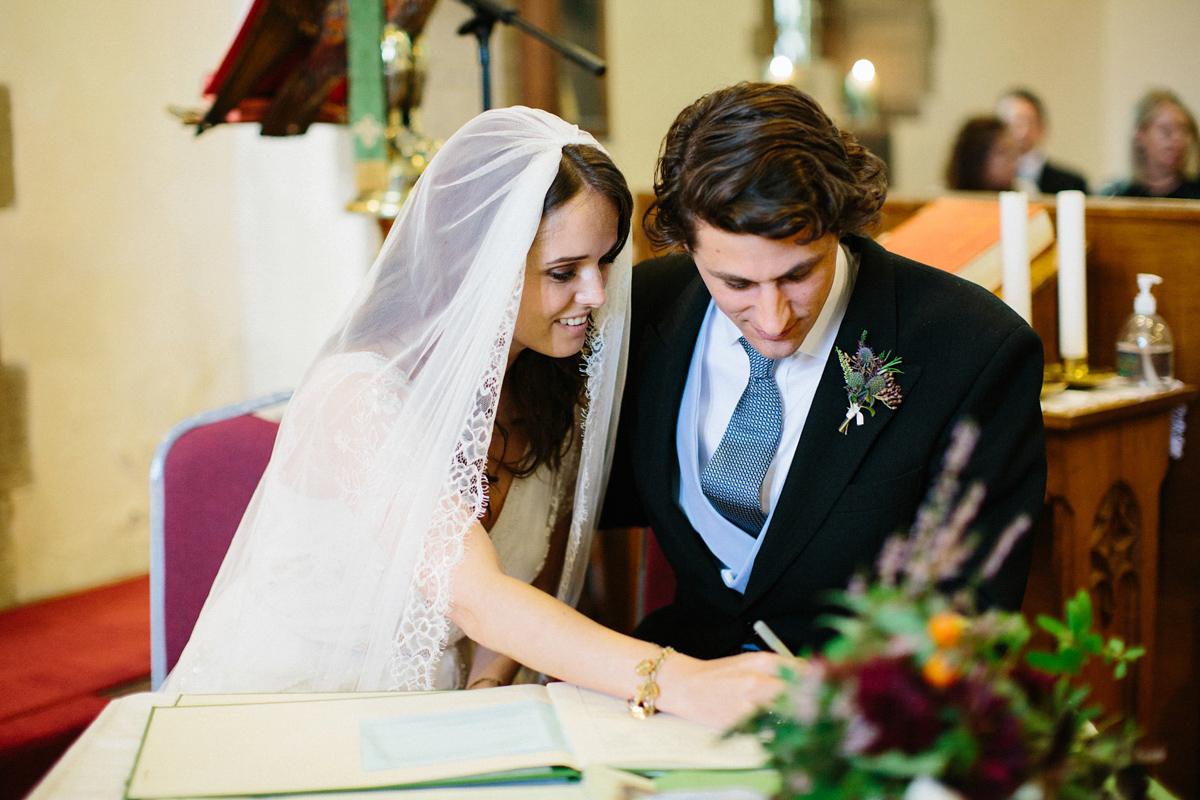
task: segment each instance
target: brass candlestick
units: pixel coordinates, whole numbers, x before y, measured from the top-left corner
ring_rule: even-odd
[[[1079,358],[1064,358],[1063,363],[1061,368],[1063,377],[1068,383],[1075,381],[1086,379],[1089,374],[1089,369],[1086,356]]]
[[[1094,371],[1089,367],[1086,356],[1081,358],[1064,358],[1061,364],[1055,364],[1047,365],[1044,372],[1043,394],[1051,393],[1065,388],[1082,389],[1090,389],[1105,383],[1116,374],[1110,371]]]
[[[385,221],[395,218],[417,179],[441,143],[422,134],[417,123],[419,105],[422,99],[426,72],[426,61],[423,47],[418,38],[390,22],[385,26],[382,53],[382,64],[387,86],[388,120],[384,132],[387,142],[387,184],[384,190],[364,191],[346,207],[348,211],[372,214]]]

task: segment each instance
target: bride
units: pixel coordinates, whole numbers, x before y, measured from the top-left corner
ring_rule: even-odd
[[[781,690],[778,657],[762,652],[705,662],[606,629],[575,611],[610,462],[625,361],[630,275],[628,239],[632,202],[623,177],[593,138],[545,111],[516,108],[484,112],[449,139],[418,181],[350,308],[303,378],[286,411],[271,460],[228,552],[188,644],[162,690],[194,692],[372,691],[486,687],[510,683],[519,667],[623,697],[716,726],[728,725]]]

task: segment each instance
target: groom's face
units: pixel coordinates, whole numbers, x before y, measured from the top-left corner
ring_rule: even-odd
[[[838,237],[832,232],[805,244],[797,238],[777,240],[750,234],[732,233],[698,221],[695,234],[695,246],[691,254],[716,305],[737,327],[753,348],[766,358],[779,359],[789,356],[798,349],[813,326],[829,295],[835,272]]]

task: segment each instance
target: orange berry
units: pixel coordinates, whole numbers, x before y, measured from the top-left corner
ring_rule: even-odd
[[[927,630],[935,645],[942,648],[950,648],[955,646],[959,643],[963,631],[967,625],[967,621],[962,615],[944,610],[931,616],[927,624]]]
[[[936,652],[926,660],[922,668],[922,674],[928,684],[937,688],[945,688],[957,682],[960,676],[958,668],[950,662],[946,655],[940,652]]]

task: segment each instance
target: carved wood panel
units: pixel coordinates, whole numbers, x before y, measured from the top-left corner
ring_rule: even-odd
[[[1096,623],[1106,637],[1115,636],[1130,644],[1144,641],[1141,621],[1142,605],[1140,600],[1141,584],[1140,577],[1141,563],[1142,514],[1136,495],[1127,483],[1118,480],[1106,492],[1097,509],[1092,525],[1090,555],[1090,588]],[[1136,711],[1139,664],[1134,663],[1128,680],[1117,685],[1120,697],[1120,707]]]

